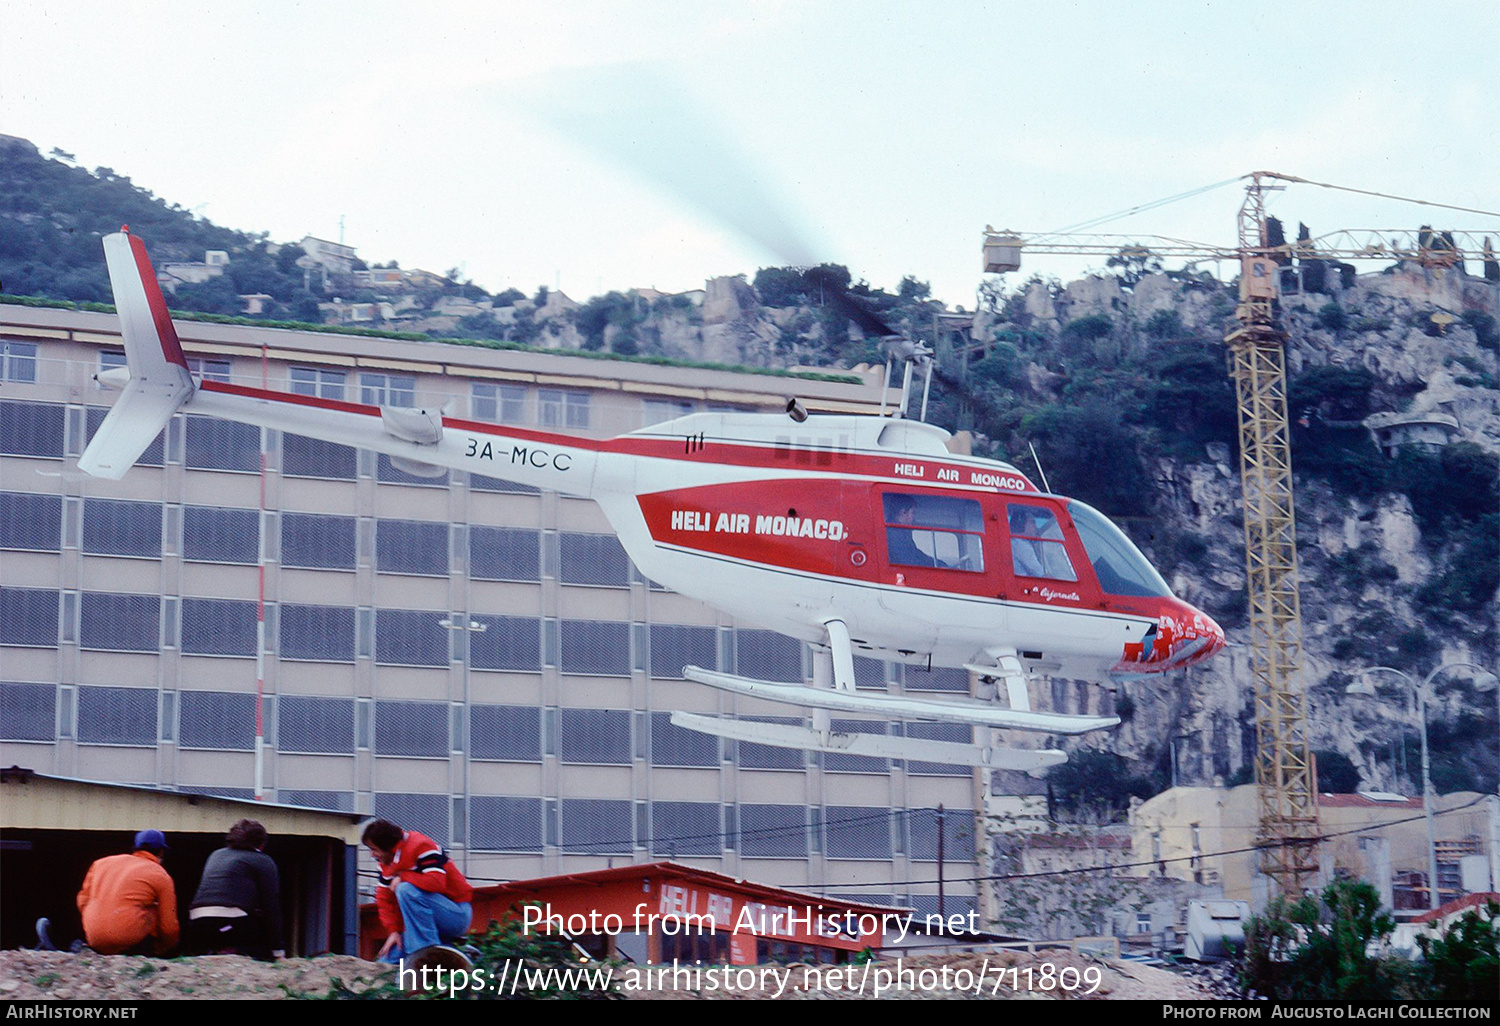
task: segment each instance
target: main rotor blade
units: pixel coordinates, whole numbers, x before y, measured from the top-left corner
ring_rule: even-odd
[[[629,171],[760,247],[788,266],[816,265],[818,250],[796,225],[802,220],[791,215],[754,157],[739,150],[687,93],[653,68],[639,62],[600,67],[554,70],[524,81],[512,97],[519,109],[566,139]]]

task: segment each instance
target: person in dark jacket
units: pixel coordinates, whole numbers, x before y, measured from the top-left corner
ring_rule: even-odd
[[[232,825],[226,837],[226,847],[215,851],[207,860],[201,881],[189,910],[190,933],[197,951],[205,954],[242,953],[267,962],[283,955],[279,878],[275,862],[263,852],[269,837],[264,827],[254,820],[244,819]]]

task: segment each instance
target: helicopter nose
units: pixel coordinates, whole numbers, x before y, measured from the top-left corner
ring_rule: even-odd
[[[1180,666],[1193,664],[1207,659],[1225,647],[1227,641],[1223,630],[1207,613],[1187,605],[1181,628],[1181,636],[1170,660]]]

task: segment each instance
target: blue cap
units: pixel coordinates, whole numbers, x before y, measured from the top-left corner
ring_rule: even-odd
[[[136,833],[134,841],[134,848],[138,850],[145,848],[169,848],[164,835],[161,831],[154,829],[146,829]]]

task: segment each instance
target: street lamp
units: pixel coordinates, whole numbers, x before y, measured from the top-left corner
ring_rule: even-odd
[[[1482,689],[1496,680],[1495,676],[1477,664],[1461,661],[1444,664],[1431,671],[1419,684],[1408,674],[1392,667],[1380,666],[1369,668],[1361,672],[1358,681],[1345,687],[1345,694],[1369,697],[1375,697],[1375,686],[1366,679],[1369,675],[1379,672],[1393,674],[1405,681],[1414,698],[1421,743],[1424,812],[1426,824],[1429,871],[1429,910],[1440,906],[1433,807],[1435,798],[1430,775],[1430,763],[1426,713],[1426,699],[1432,681],[1446,670],[1463,667],[1479,670],[1482,675],[1477,682]]]

